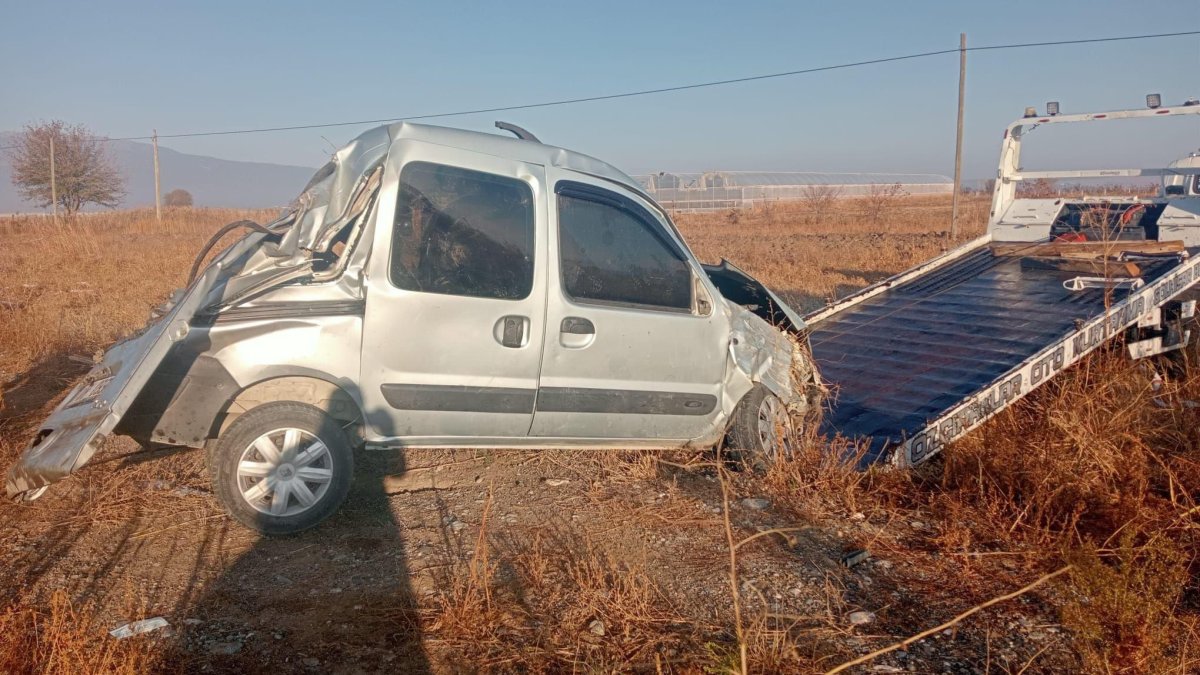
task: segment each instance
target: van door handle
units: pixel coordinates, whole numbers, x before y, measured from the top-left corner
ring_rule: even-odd
[[[580,317],[566,317],[562,320],[560,329],[563,334],[582,335],[591,335],[595,333],[595,326],[590,320]]]
[[[594,340],[596,331],[595,326],[590,320],[585,318],[568,316],[563,318],[560,325],[560,343],[565,347],[575,349],[586,347]]]
[[[494,338],[503,346],[511,348],[523,348],[528,342],[529,324],[529,317],[508,315],[500,318],[495,325],[493,331]]]

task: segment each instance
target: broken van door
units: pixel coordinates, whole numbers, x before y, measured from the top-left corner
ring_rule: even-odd
[[[110,347],[100,361],[57,407],[45,421],[19,461],[9,471],[6,486],[7,497],[31,500],[39,496],[50,483],[63,479],[87,463],[118,423],[174,344],[187,336],[190,321],[207,300],[211,291],[227,282],[264,238],[263,234],[250,234],[219,256],[191,286],[179,294],[173,305],[159,318],[140,333]]]
[[[363,334],[361,387],[367,418],[379,437],[434,441],[464,436],[509,438],[526,436],[532,421],[545,320],[546,271],[544,262],[546,210],[543,166],[407,139],[394,144],[386,166],[371,262]]]
[[[729,336],[728,317],[716,307],[706,279],[700,279],[696,262],[660,219],[637,195],[609,182],[550,170],[557,179],[552,197],[550,275],[545,350],[532,435],[544,437],[659,439],[692,439],[703,435],[718,411]]]

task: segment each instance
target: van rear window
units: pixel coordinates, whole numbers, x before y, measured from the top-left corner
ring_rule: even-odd
[[[411,162],[402,169],[397,207],[394,220],[390,264],[390,279],[395,286],[412,291],[500,299],[521,299],[527,297],[532,290],[535,214],[532,190],[529,185],[518,179],[460,168],[423,162]]]

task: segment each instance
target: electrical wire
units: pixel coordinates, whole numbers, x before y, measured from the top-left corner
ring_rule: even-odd
[[[424,120],[487,113],[516,111],[652,95],[788,77],[959,53],[959,47],[854,62],[718,80],[616,93],[554,100],[531,103],[416,115],[313,124],[175,133],[157,135],[159,139],[190,138],[290,131],[388,123],[400,121]],[[1038,42],[1020,43],[966,47],[966,52],[1017,49],[1179,37],[1200,35],[1200,30],[1190,31]],[[137,141],[154,140],[153,135],[95,139],[101,141]],[[6,146],[0,150],[10,150],[18,146]]]

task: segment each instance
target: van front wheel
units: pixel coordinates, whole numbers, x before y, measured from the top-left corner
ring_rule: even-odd
[[[210,448],[209,462],[215,493],[229,513],[241,524],[268,535],[291,535],[313,527],[337,511],[347,496],[353,471],[352,446],[345,432],[336,421],[314,406],[296,402],[275,402],[259,406],[239,416]]]
[[[789,455],[793,437],[793,426],[786,404],[761,384],[756,384],[741,400],[733,413],[726,443],[731,448],[734,458],[747,467],[759,471],[764,471],[780,459]]]

